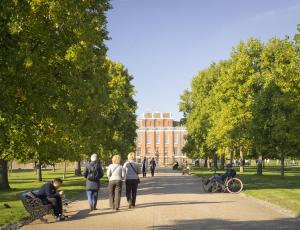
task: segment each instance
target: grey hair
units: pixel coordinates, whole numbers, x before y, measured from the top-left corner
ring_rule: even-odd
[[[91,157],[91,161],[97,161],[98,160],[98,156],[95,152],[95,154],[92,154]]]

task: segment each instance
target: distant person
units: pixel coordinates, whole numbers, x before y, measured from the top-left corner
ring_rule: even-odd
[[[136,200],[138,184],[140,183],[140,180],[138,175],[140,172],[140,168],[139,164],[134,161],[134,153],[129,153],[128,156],[128,160],[124,165],[123,167],[125,172],[126,194],[126,196],[128,204],[128,208],[134,208],[136,204]]]
[[[148,166],[147,159],[145,156],[142,163],[142,167],[143,177],[146,177],[147,169]]]
[[[86,179],[86,192],[90,208],[91,211],[97,209],[98,192],[100,187],[100,180],[103,176],[103,170],[98,160],[98,155],[94,153],[91,157],[91,163],[87,164],[84,170],[83,175]]]
[[[154,176],[156,165],[155,159],[153,157],[150,162],[150,169],[152,177]]]
[[[174,161],[176,162],[173,164],[173,170],[177,170],[179,166],[179,165],[178,161]]]
[[[63,181],[59,178],[55,178],[54,180],[43,185],[36,194],[37,197],[42,200],[43,204],[51,204],[54,211],[54,215],[55,215],[57,221],[62,221],[66,219],[66,216],[63,215],[62,204],[62,197],[65,193],[62,191],[57,192],[57,190],[63,183]]]
[[[107,171],[107,176],[109,180],[109,202],[110,208],[116,211],[118,211],[120,206],[122,187],[122,181],[124,177],[124,171],[122,165],[120,165],[121,159],[120,155],[114,155],[112,158],[112,164],[109,165]]]

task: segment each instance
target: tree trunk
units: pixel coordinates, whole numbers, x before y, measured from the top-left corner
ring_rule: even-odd
[[[232,165],[233,164],[234,152],[233,148],[230,148],[230,164]]]
[[[243,148],[244,147],[240,146],[240,172],[244,172],[244,157]]]
[[[284,177],[285,165],[284,166],[285,161],[285,157],[284,153],[281,153],[280,157],[281,155],[281,177]]]
[[[35,160],[34,165],[34,170],[36,176],[37,174],[37,162]]]
[[[10,189],[9,183],[8,180],[8,161],[0,159],[0,189]]]
[[[10,175],[12,175],[13,171],[13,161],[10,161]]]
[[[214,152],[214,156],[213,161],[214,167],[217,171],[218,167],[218,156],[216,152]]]
[[[66,175],[67,162],[65,160],[64,164],[64,168],[63,179],[65,179]]]
[[[263,175],[263,171],[262,162],[263,160],[261,155],[260,155],[257,161],[257,175],[262,176]]]
[[[204,168],[208,167],[208,159],[209,158],[205,157],[204,162]]]
[[[37,181],[42,181],[42,165],[40,161],[39,161],[36,166],[37,172]]]
[[[223,170],[225,169],[225,153],[222,153],[220,161],[220,169]]]
[[[207,159],[207,167],[208,169],[211,168],[211,161],[209,157]]]
[[[52,166],[53,166],[53,172],[55,172],[56,171],[55,164],[54,162]]]
[[[75,175],[78,176],[82,176],[81,169],[81,162],[80,161],[76,161],[76,165],[75,168],[76,166],[75,171]]]

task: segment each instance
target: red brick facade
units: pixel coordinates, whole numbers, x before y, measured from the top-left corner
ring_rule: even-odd
[[[182,148],[185,142],[186,128],[183,126],[179,126],[177,122],[172,119],[170,113],[146,113],[142,118],[138,120],[137,141],[137,146],[136,157],[139,162],[146,156],[148,160],[154,156],[159,166],[163,166],[172,165],[176,160],[180,163],[185,162],[186,160],[190,161],[182,152]]]

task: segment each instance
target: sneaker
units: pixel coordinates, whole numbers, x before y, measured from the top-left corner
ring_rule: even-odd
[[[128,208],[131,209],[132,207],[131,203],[130,205],[129,203]]]
[[[56,216],[56,221],[62,221],[66,220],[65,216],[61,215],[57,217]]]

